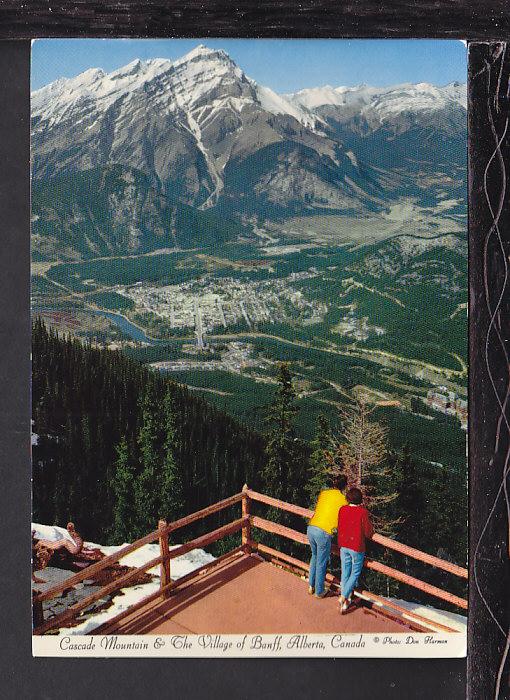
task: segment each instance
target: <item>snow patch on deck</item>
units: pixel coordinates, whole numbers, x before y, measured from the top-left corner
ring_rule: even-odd
[[[158,590],[160,585],[159,565],[148,571],[154,578],[152,582],[119,589],[112,597],[107,596],[93,605],[85,620],[75,627],[63,627],[58,630],[58,634],[88,634],[120,613],[127,610],[140,601]],[[416,614],[466,633],[467,629],[467,618],[462,615],[442,610],[426,605],[393,598],[387,599]],[[175,580],[216,559],[201,549],[196,549],[171,561],[172,580]],[[45,602],[45,617],[49,610],[53,616],[59,614],[72,604],[96,590],[91,581],[85,580],[64,597],[57,597],[52,601]],[[131,567],[138,567],[159,555],[159,544],[147,544],[122,558],[120,564]],[[52,525],[44,525],[33,523],[32,530],[38,539],[58,540],[62,538],[71,539],[66,529]],[[37,584],[37,590],[45,590],[73,575],[75,572],[49,567],[38,574],[45,580],[47,584]],[[116,552],[127,544],[116,546],[105,546],[85,541],[84,547],[98,548],[107,556]],[[111,599],[111,604],[107,609],[97,612],[93,610]],[[181,546],[175,543],[170,549]]]
[[[77,626],[59,628],[59,634],[90,634],[93,630],[158,590],[160,585],[159,565],[147,571],[154,577],[153,581],[120,589],[112,597],[108,596],[96,602],[87,618]],[[173,581],[190,573],[205,564],[212,561],[216,558],[201,549],[195,549],[171,561],[171,575]],[[89,581],[76,584],[72,592],[63,597],[59,596],[52,600],[44,603],[45,617],[48,618],[48,610],[55,616],[71,605],[99,588],[91,586]],[[146,544],[118,561],[123,566],[138,567],[160,555],[159,544]],[[67,530],[57,526],[32,523],[32,531],[37,539],[57,540],[64,538],[71,540]],[[36,584],[37,590],[45,590],[77,573],[49,567],[38,574],[47,584]],[[84,547],[98,549],[107,556],[115,553],[127,544],[116,546],[106,546],[86,541]],[[93,609],[111,599],[111,605],[106,609],[94,614]],[[180,544],[170,545],[170,549],[178,548]]]
[[[429,620],[434,621],[465,633],[467,632],[467,617],[456,613],[445,611],[420,603],[416,603],[394,598],[388,598],[388,600],[402,607],[411,612],[424,617]]]

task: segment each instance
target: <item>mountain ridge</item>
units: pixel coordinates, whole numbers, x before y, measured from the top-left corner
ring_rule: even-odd
[[[331,88],[346,105],[324,104],[309,108],[302,92],[283,96],[249,78],[225,52],[200,45],[175,62],[166,59],[136,60],[110,73],[92,68],[73,78],[58,80],[32,93],[32,155],[34,180],[116,164],[140,170],[160,185],[171,199],[201,209],[214,208],[245,219],[253,216],[274,218],[324,211],[364,212],[385,209],[388,199],[418,194],[415,181],[396,190],[386,185],[396,168],[416,173],[415,160],[422,146],[423,128],[427,139],[439,130],[448,150],[450,141],[457,161],[465,140],[465,110],[461,103],[462,86],[439,87],[423,85],[389,88]],[[401,141],[402,164],[391,161]]]
[[[165,248],[178,249],[215,244],[249,235],[249,231],[239,222],[218,217],[212,212],[203,212],[171,199],[141,171],[117,165],[112,165],[34,182],[32,190],[32,236],[39,260],[54,259],[56,249],[60,260],[69,261],[125,253],[138,254]]]
[[[216,57],[228,62],[240,70],[226,52],[220,49],[209,49],[201,44],[174,62],[169,59],[159,58],[148,59],[144,61],[138,58],[123,66],[108,73],[100,68],[90,68],[71,78],[59,78],[31,92],[32,111],[35,116],[41,109],[47,96],[51,100],[62,93],[64,87],[69,87],[73,90],[82,83],[84,87],[91,86],[98,80],[105,79],[111,82],[119,81],[125,77],[141,74],[142,78],[136,85],[130,84],[130,89],[136,88],[160,74],[173,68],[177,68],[196,59]],[[312,106],[322,106],[331,102],[327,100],[307,104],[307,98],[334,94],[338,100],[337,105],[346,104],[349,96],[378,96],[390,94],[396,90],[413,89],[423,93],[433,93],[435,97],[439,94],[448,97],[465,108],[467,107],[467,84],[456,81],[440,86],[425,82],[416,83],[408,82],[382,87],[372,86],[364,83],[353,86],[342,86],[321,85],[303,89],[289,93],[278,93],[246,76],[251,83],[266,90],[280,98],[282,104],[287,100],[297,103],[308,109]]]

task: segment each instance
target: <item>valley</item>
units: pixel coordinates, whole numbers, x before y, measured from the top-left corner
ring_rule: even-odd
[[[462,470],[465,437],[458,417],[430,409],[426,395],[444,385],[461,400],[467,395],[466,336],[464,255],[451,252],[463,246],[463,235],[454,232],[451,247],[447,237],[431,237],[425,246],[421,236],[419,256],[411,253],[402,235],[367,245],[326,246],[294,237],[292,246],[257,240],[249,243],[237,241],[210,249],[178,250],[52,265],[34,276],[33,307],[59,332],[69,331],[102,346],[121,350],[185,384],[214,404],[262,431],[264,408],[270,401],[275,385],[274,375],[277,361],[288,360],[295,380],[300,410],[299,423],[303,437],[312,438],[319,413],[328,412],[335,424],[340,407],[358,395],[363,395],[393,429],[397,441],[405,433],[420,459]],[[445,276],[455,283],[444,287]],[[66,313],[63,318],[53,315],[58,310]],[[438,431],[446,437],[438,442]]]
[[[288,361],[298,395],[300,437],[312,439],[321,412],[338,428],[340,408],[362,395],[387,425],[395,448],[407,442],[422,465],[464,473],[467,375],[466,90],[457,83],[439,87],[423,83],[379,87],[315,88],[281,96],[250,79],[225,52],[199,46],[179,60],[135,61],[109,74],[97,69],[46,86],[32,94],[32,307],[59,334],[69,333],[98,346],[120,351],[185,384],[219,408],[263,432],[265,411],[274,393],[276,364]]]

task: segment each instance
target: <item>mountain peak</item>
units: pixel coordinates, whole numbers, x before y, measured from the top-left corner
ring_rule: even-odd
[[[83,80],[88,79],[102,78],[105,74],[104,70],[100,68],[90,68],[81,73],[78,77],[81,77]]]
[[[194,49],[189,52],[188,51],[188,55],[199,54],[209,53],[213,52],[213,49],[208,48],[207,46],[203,44],[198,44]]]
[[[129,76],[134,76],[139,73],[143,70],[143,65],[141,60],[138,58],[132,61],[126,65],[114,71],[109,74],[109,78],[113,80]]]
[[[173,66],[177,66],[199,59],[218,58],[231,60],[227,53],[220,49],[211,49],[203,44],[199,44],[185,55],[173,62]]]

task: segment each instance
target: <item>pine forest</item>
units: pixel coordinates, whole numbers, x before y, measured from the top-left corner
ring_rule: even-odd
[[[353,401],[338,417],[339,430],[333,427],[325,415],[320,414],[313,440],[305,441],[296,430],[298,408],[292,374],[286,362],[278,365],[274,393],[265,410],[264,430],[257,432],[192,393],[186,387],[115,350],[102,349],[50,330],[38,316],[33,325],[33,507],[35,522],[62,524],[71,519],[86,539],[112,545],[131,541],[156,528],[159,518],[171,521],[240,491],[244,483],[267,494],[312,509],[318,492],[330,474],[343,470],[350,482],[362,486],[379,531],[399,541],[463,565],[466,557],[466,476],[421,466],[413,457],[408,444],[390,444],[385,423],[361,401]],[[365,574],[373,591],[396,596],[405,586],[371,572]],[[389,553],[382,560],[418,577],[423,565]],[[267,510],[264,515],[306,532],[306,521]],[[194,535],[211,528],[211,520],[197,524],[185,534]],[[215,527],[232,518],[228,510],[213,516]],[[430,582],[441,586],[447,574],[436,572]],[[301,546],[280,541],[277,546],[290,552]],[[462,591],[463,582],[447,581],[450,587]],[[212,553],[220,553],[221,542]]]

